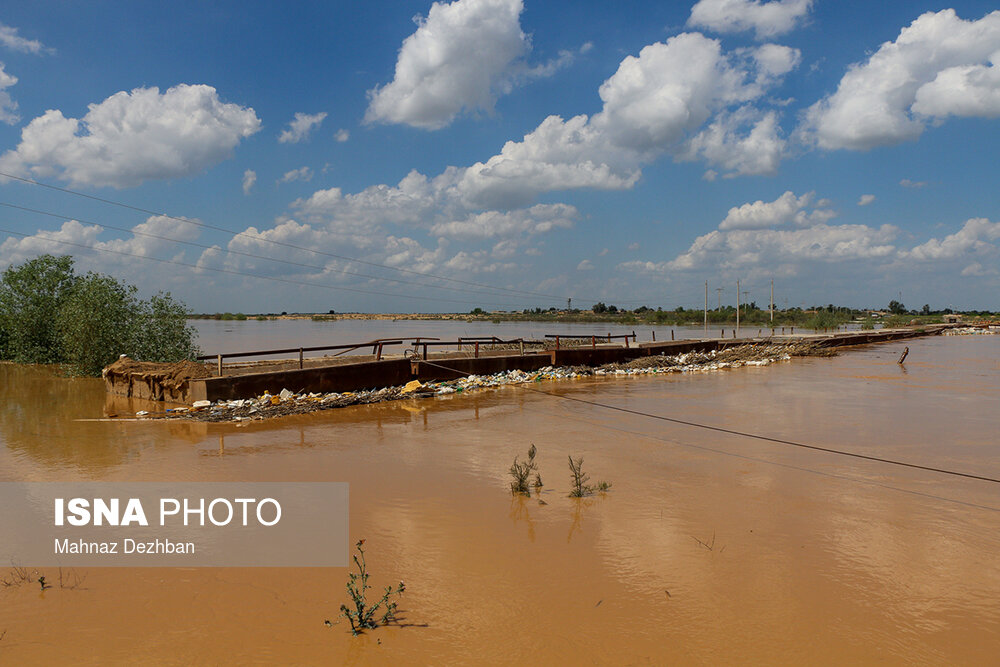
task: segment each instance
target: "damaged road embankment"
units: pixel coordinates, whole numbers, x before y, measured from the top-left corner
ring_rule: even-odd
[[[628,376],[694,372],[709,372],[748,366],[761,366],[789,359],[794,356],[833,356],[836,351],[811,342],[741,344],[718,351],[642,357],[629,361],[596,366],[545,367],[533,372],[514,370],[488,375],[470,375],[453,380],[420,382],[415,380],[405,385],[346,392],[316,393],[296,393],[285,388],[275,394],[268,392],[258,397],[234,400],[198,401],[191,407],[175,408],[156,413],[140,412],[135,416],[153,419],[177,419],[210,422],[246,422],[356,405],[486,390],[504,386],[597,376]],[[443,360],[435,365],[447,369],[447,361]]]

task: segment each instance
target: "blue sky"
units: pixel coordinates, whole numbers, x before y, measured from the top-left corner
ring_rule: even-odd
[[[138,284],[144,294],[167,289],[197,311],[457,311],[573,305],[586,308],[599,300],[626,306],[701,307],[708,280],[712,303],[734,301],[736,279],[757,303],[765,303],[772,278],[779,307],[825,303],[879,307],[899,297],[908,307],[1000,308],[1000,214],[995,160],[1000,151],[1000,13],[989,3],[703,0],[687,3],[466,0],[437,3],[398,1],[357,3],[19,3],[0,14],[0,172],[144,210],[129,209],[11,178],[0,182],[0,269],[44,252],[73,254],[81,270],[99,270]]]

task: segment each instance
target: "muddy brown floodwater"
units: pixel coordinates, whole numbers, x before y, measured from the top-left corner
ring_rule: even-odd
[[[347,569],[87,569],[74,572],[84,583],[39,591],[37,585],[0,588],[0,659],[4,664],[666,664],[996,664],[1000,644],[1000,485],[828,454],[613,411],[512,386],[493,391],[346,408],[240,427],[225,424],[75,422],[121,408],[105,397],[100,381],[57,379],[44,370],[0,365],[0,478],[6,480],[107,480],[348,481],[351,541],[364,537],[375,587],[405,580],[401,627],[384,627],[357,638],[338,619]],[[911,339],[905,367],[896,363],[904,344],[889,344],[767,366],[702,374],[556,381],[540,387],[572,397],[736,430],[1000,478],[1000,336]],[[506,469],[533,442],[537,448],[545,500],[510,498]],[[585,470],[614,484],[607,495],[570,500],[567,455],[583,456]]]

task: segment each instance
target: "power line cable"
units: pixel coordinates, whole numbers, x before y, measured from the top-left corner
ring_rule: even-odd
[[[198,221],[191,220],[87,194],[0,171],[0,177],[11,179],[110,205],[143,213],[162,217],[180,222],[218,231],[236,237],[243,237],[280,246],[394,271],[427,277],[515,294],[558,299],[564,302],[568,297],[500,287],[424,272],[381,264],[275,240],[242,232],[235,232],[226,228]]]
[[[326,271],[328,267],[254,254],[236,250],[219,248],[197,242],[178,239],[112,225],[90,221],[77,217],[59,214],[0,201],[0,206],[59,219],[70,220],[145,237],[187,245],[208,250],[216,249],[226,253],[251,258],[283,263],[295,266]],[[496,297],[502,295],[484,293],[476,289],[470,288],[444,286],[427,283],[409,281],[355,272],[344,269],[336,272],[342,274],[408,285],[417,285],[437,289],[465,292],[481,295],[485,297]]]
[[[755,434],[649,413],[592,401],[522,385],[527,390],[567,400],[634,415],[722,433],[837,455],[948,475],[1000,484],[1000,479],[958,471],[929,466],[842,450]],[[459,370],[424,360],[420,362],[452,372],[462,374]]]
[[[32,235],[0,228],[0,233],[5,233],[24,238],[38,238],[43,240],[93,251],[102,252],[191,268],[278,282],[296,285],[385,296],[396,297],[404,299],[416,299],[429,301],[467,304],[480,302],[474,301],[406,295],[387,292],[314,283],[270,276],[266,276],[227,269],[199,265],[173,260],[169,260],[105,248],[99,248],[69,241],[36,235]],[[495,303],[497,305],[513,306],[513,304]]]
[[[699,450],[788,469],[811,473],[816,475],[878,487],[920,497],[943,501],[963,506],[1000,513],[1000,508],[895,486],[848,475],[819,470],[799,465],[790,464],[708,446],[679,441],[647,433],[614,426],[610,424],[561,415],[537,409],[522,406],[522,410],[583,423],[596,427],[632,435],[677,446]]]

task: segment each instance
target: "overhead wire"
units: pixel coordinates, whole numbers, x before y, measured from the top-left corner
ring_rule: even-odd
[[[563,296],[499,286],[444,276],[435,273],[397,267],[298,245],[244,232],[236,232],[224,227],[164,213],[85,193],[5,172],[0,170],[0,177],[17,181],[58,192],[141,213],[165,218],[174,221],[220,232],[235,238],[242,237],[259,242],[396,272],[424,277],[506,294],[548,299],[569,300],[600,302],[604,300],[625,304],[653,302],[657,299],[663,299],[662,295],[646,299],[617,300],[609,297],[598,299],[591,297]],[[219,249],[224,252],[311,268],[319,268],[313,265],[226,249]],[[410,283],[396,279],[343,270],[340,273],[376,280],[405,284]],[[35,209],[9,204],[2,205],[52,217],[65,217]],[[701,305],[700,298],[686,297],[673,297],[675,302],[682,301],[692,307]],[[141,235],[153,236],[146,233],[140,233],[133,230],[101,224],[110,229]],[[202,244],[155,236],[153,237],[204,248]],[[424,286],[440,289],[460,290],[425,283]],[[67,218],[81,220],[73,215]],[[475,303],[471,300],[460,303]],[[523,303],[514,307],[523,307]]]
[[[102,222],[96,222],[77,217],[64,215],[0,201],[0,206],[59,219],[72,220],[85,224],[95,225],[110,229],[148,238],[162,240],[208,250],[217,249],[224,253],[256,259],[275,262],[323,271],[327,271],[329,267],[255,254],[227,248],[221,248],[196,242],[168,237],[138,230],[121,227]],[[396,283],[406,285],[415,285],[444,290],[465,292],[479,295],[485,297],[510,296],[506,294],[493,294],[480,292],[479,288],[459,287],[453,287],[377,276],[340,269],[336,273]]]
[[[202,266],[181,261],[164,259],[105,248],[100,248],[79,243],[38,235],[31,235],[21,232],[0,228],[0,232],[24,238],[38,238],[43,240],[93,251],[102,252],[202,270],[272,281],[302,286],[394,297],[405,299],[414,299],[465,304],[476,303],[480,301],[449,299],[445,298],[400,294],[320,283],[308,282],[250,273],[229,269],[207,266]],[[510,306],[514,304],[495,304]]]
[[[562,399],[629,414],[722,433],[841,456],[871,461],[886,464],[998,484],[1000,484],[1000,479],[981,475],[881,457],[827,447],[745,432],[712,425],[655,414],[588,400],[522,385],[524,389]],[[451,372],[462,374],[459,370],[425,360],[418,361]]]
[[[577,422],[604,429],[614,431],[669,444],[759,463],[779,467],[886,489],[910,495],[942,501],[968,507],[1000,513],[1000,508],[901,487],[851,476],[768,459],[739,452],[677,440],[644,432],[614,426],[607,423],[582,419],[522,406],[522,410]]]
[[[421,276],[514,294],[566,300],[567,296],[554,295],[512,288],[499,287],[477,282],[443,276],[437,274],[387,265],[319,250],[242,232],[236,232],[220,226],[180,217],[88,194],[0,171],[0,177],[15,180],[47,189],[150,215],[158,216],[184,223],[224,233],[236,237],[245,237],[257,241],[315,254],[408,274]]]

